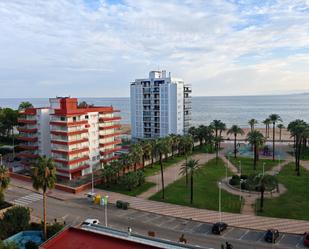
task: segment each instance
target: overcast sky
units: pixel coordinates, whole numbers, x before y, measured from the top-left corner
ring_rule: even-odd
[[[309,0],[174,0],[112,0],[0,0],[0,97],[48,97],[58,95],[66,95],[86,97],[116,97],[129,96],[129,82],[137,78],[147,77],[150,70],[163,69],[172,72],[173,76],[182,78],[193,86],[193,96],[224,95],[269,94],[309,91]]]

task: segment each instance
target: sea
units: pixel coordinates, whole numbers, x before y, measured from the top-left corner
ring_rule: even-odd
[[[192,125],[197,126],[202,124],[207,125],[213,120],[216,119],[223,121],[229,127],[234,124],[236,124],[244,128],[248,126],[248,120],[254,118],[259,121],[257,127],[265,127],[262,123],[263,120],[273,113],[279,114],[286,126],[291,121],[297,119],[302,119],[309,123],[309,94],[294,94],[290,95],[276,95],[254,96],[218,96],[192,97]],[[113,106],[120,111],[120,115],[122,116],[122,124],[130,124],[130,100],[127,96],[122,98],[79,98],[79,101],[86,101],[87,103],[99,106]],[[29,101],[36,107],[41,107],[48,106],[48,98],[0,98],[0,107],[7,107],[17,109],[19,104],[23,101]]]

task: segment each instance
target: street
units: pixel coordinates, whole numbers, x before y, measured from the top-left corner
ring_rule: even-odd
[[[189,244],[221,249],[221,244],[227,241],[231,243],[235,249],[256,248],[256,249],[271,248],[304,248],[301,235],[281,234],[278,241],[274,246],[263,241],[265,231],[259,231],[230,227],[220,236],[210,234],[211,230],[212,224],[182,219],[145,212],[132,209],[126,210],[117,209],[114,205],[108,205],[108,226],[118,229],[127,231],[127,227],[131,227],[134,232],[143,235],[147,235],[149,230],[155,232],[156,237],[158,237],[173,241],[177,241],[183,233]],[[51,222],[56,219],[59,221],[65,221],[67,225],[77,225],[87,218],[98,218],[103,225],[105,220],[104,213],[104,207],[92,204],[86,198],[81,198],[64,201],[49,197],[47,203],[47,208],[48,220]],[[17,204],[31,208],[33,217],[42,217],[42,199],[40,195],[29,190],[13,186],[6,191],[6,200]]]

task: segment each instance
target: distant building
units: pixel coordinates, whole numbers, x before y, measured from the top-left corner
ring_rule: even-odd
[[[25,150],[17,155],[22,159],[22,163],[26,166],[31,164],[31,160],[35,159],[39,156],[45,155],[52,158],[55,163],[57,171],[57,177],[71,179],[91,173],[92,169],[95,170],[102,168],[102,166],[117,158],[116,152],[121,150],[119,135],[121,135],[119,122],[121,118],[113,114],[118,111],[111,107],[100,107],[90,106],[82,108],[78,108],[78,102],[76,98],[61,98],[50,98],[50,106],[45,108],[28,108],[22,111],[19,120],[19,139],[23,141],[19,146]]]
[[[42,249],[111,249],[157,249],[161,248],[172,249],[185,249],[183,248],[200,249],[207,247],[198,247],[181,244],[161,239],[153,238],[125,232],[100,226],[96,226],[94,227],[90,226],[86,227],[76,228],[71,227],[67,229],[43,243],[39,248]]]
[[[187,133],[191,123],[191,85],[185,84],[183,80],[171,77],[172,74],[166,75],[166,71],[150,71],[148,79],[136,79],[131,85],[130,93],[131,95],[131,121],[132,139],[153,138],[164,137],[170,134],[178,134],[182,135]]]

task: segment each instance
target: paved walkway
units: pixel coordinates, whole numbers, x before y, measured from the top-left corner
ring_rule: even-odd
[[[173,166],[167,167],[164,171],[164,181],[165,187],[179,179],[184,176],[179,174],[181,168],[184,162],[184,160],[180,161],[182,162],[177,163]],[[152,182],[156,184],[157,185],[144,192],[137,197],[139,197],[147,199],[152,196],[158,192],[162,189],[161,178],[161,172],[159,171],[158,173],[152,176],[147,177],[146,180],[148,182]],[[208,154],[200,153],[202,154],[197,154],[192,156],[193,159],[198,160],[199,160],[199,164],[204,164],[215,157],[215,155],[213,154]]]

